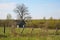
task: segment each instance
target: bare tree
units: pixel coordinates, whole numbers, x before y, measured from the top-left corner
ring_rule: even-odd
[[[27,8],[24,4],[20,5],[16,5],[18,6],[14,9],[14,11],[19,14],[17,14],[21,20],[24,20],[26,15],[29,14]]]
[[[18,20],[19,18],[21,22],[23,20],[24,21],[26,17],[26,15],[29,15],[27,8],[24,4],[20,5],[16,5],[18,6],[13,10],[17,13],[18,16]],[[24,29],[24,26],[23,29],[21,33],[23,33]]]
[[[8,13],[6,19],[7,26],[11,25],[11,21],[12,17],[10,13]]]
[[[50,20],[53,20],[53,17],[50,17]]]
[[[46,17],[43,17],[44,22],[46,19]]]
[[[25,19],[28,25],[28,27],[31,21],[32,16],[31,18],[31,16],[27,16],[26,18],[25,16]]]
[[[7,14],[7,18],[8,20],[12,19],[12,18],[11,14]]]

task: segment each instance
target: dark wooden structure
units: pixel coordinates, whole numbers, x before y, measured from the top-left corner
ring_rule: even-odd
[[[18,26],[19,24],[19,27],[23,28],[23,24],[25,27],[25,23],[26,24],[24,20],[20,20],[22,21],[18,21],[17,24]]]

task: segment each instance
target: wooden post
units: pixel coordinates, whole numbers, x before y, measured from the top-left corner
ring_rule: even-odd
[[[5,33],[5,23],[4,25],[4,35]]]

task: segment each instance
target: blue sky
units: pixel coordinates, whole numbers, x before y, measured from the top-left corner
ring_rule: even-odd
[[[22,3],[26,5],[28,8],[30,14],[31,12],[30,16],[31,15],[33,19],[40,19],[44,17],[48,18],[53,17],[53,18],[58,19],[60,18],[60,0],[0,0],[0,19],[6,19],[7,14],[10,13],[12,16],[12,18],[16,19],[17,17],[16,13],[12,10],[16,7],[16,4],[22,4]]]

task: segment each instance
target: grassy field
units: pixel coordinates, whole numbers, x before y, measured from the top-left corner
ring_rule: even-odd
[[[6,33],[5,34],[3,33],[4,30],[3,30],[3,27],[0,27],[0,40],[60,40],[60,35],[55,35],[56,30],[54,30],[53,29],[51,30],[49,29],[48,32],[45,32],[46,30],[43,29],[40,29],[40,28],[34,28],[33,32],[31,33],[32,28],[25,28],[22,34],[21,34],[22,28],[16,28],[15,31],[17,34],[15,35],[13,33],[11,33],[11,28],[8,27],[6,27]],[[58,32],[60,33],[60,30]],[[46,35],[46,34],[48,34]],[[16,35],[18,35],[16,36]]]

